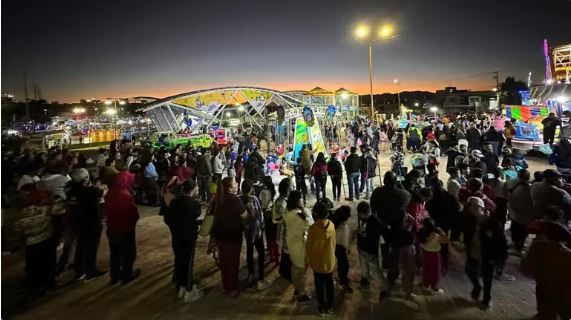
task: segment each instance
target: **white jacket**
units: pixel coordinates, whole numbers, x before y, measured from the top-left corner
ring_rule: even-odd
[[[299,209],[292,210],[288,210],[284,216],[287,231],[286,238],[288,250],[292,264],[296,265],[297,267],[304,268],[307,264],[305,244],[307,239],[307,232],[309,228],[314,222],[311,214],[307,214],[307,218],[305,220],[298,216]]]
[[[216,174],[222,174],[224,170],[224,164],[219,154],[218,156],[214,157],[213,162],[213,173]]]

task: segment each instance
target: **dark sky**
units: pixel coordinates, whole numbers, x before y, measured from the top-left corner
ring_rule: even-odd
[[[365,45],[353,39],[352,28],[361,20],[393,22],[398,30],[398,38],[377,43],[374,48],[374,72],[375,92],[397,91],[392,81],[395,77],[402,81],[401,90],[441,88],[448,84],[470,89],[491,89],[494,85],[491,72],[499,69],[502,78],[511,74],[525,80],[528,71],[533,71],[533,80],[538,83],[543,77],[542,41],[546,36],[552,45],[571,42],[571,0],[304,0],[274,0],[252,1],[241,0],[175,1],[162,0],[146,1],[124,0],[60,1],[3,0],[2,8],[2,93],[12,93],[21,98],[23,94],[22,72],[27,71],[31,98],[33,81],[40,84],[43,97],[49,100],[76,101],[82,98],[122,97],[144,95],[161,97],[186,91],[229,85],[256,85],[280,90],[293,89],[309,89],[318,85],[334,91],[342,86],[365,94],[368,90],[367,49]]]

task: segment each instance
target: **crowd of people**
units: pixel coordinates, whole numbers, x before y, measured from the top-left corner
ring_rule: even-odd
[[[2,197],[21,213],[15,226],[25,240],[27,282],[32,289],[43,292],[55,290],[57,277],[71,268],[77,280],[90,281],[109,274],[110,285],[130,283],[142,273],[134,267],[136,256],[135,230],[139,218],[138,205],[157,206],[171,232],[174,260],[173,282],[178,296],[188,302],[200,299],[205,294],[192,274],[198,236],[209,238],[209,252],[214,253],[221,272],[223,291],[232,298],[240,295],[239,272],[242,247],[245,240],[248,285],[262,291],[272,285],[265,277],[266,259],[279,266],[279,275],[292,283],[294,300],[299,304],[310,302],[310,291],[306,286],[307,268],[313,271],[318,314],[325,315],[334,311],[334,276],[347,295],[354,291],[349,276],[349,251],[359,252],[360,290],[368,290],[373,279],[379,280],[379,300],[392,295],[399,287],[407,299],[415,298],[415,276],[420,275],[423,293],[430,295],[446,294],[441,282],[449,267],[451,246],[464,253],[466,276],[472,282],[471,299],[480,300],[483,309],[492,308],[492,282],[514,280],[514,276],[504,271],[509,254],[522,259],[522,268],[536,279],[538,312],[541,319],[570,318],[571,284],[566,268],[571,268],[571,235],[569,229],[571,214],[570,188],[555,169],[530,173],[524,156],[511,148],[513,125],[508,120],[502,133],[487,121],[467,118],[453,118],[448,121],[436,120],[429,126],[398,128],[389,121],[376,125],[362,120],[348,124],[345,130],[330,133],[348,148],[334,150],[327,159],[324,153],[313,154],[311,145],[304,145],[297,159],[292,159],[291,148],[286,156],[294,165],[293,176],[280,179],[277,189],[267,168],[268,160],[260,153],[255,135],[240,137],[223,149],[215,145],[209,149],[178,146],[173,150],[136,147],[130,141],[115,141],[94,156],[53,149],[45,153],[35,153],[29,150],[4,155],[3,191],[15,186],[11,196]],[[109,273],[97,265],[97,254],[103,229],[109,242]],[[392,170],[385,172],[381,183],[376,187],[379,155],[391,147]],[[423,159],[408,168],[403,160],[409,151]],[[357,200],[356,207],[340,201],[345,189],[343,180],[347,183],[349,204]],[[316,204],[308,206],[309,190],[315,194]],[[328,179],[332,185],[332,196],[328,197],[326,190]],[[530,234],[536,235],[525,253]],[[441,166],[442,156],[447,156],[446,169]],[[350,223],[351,216],[356,216],[357,225]],[[356,232],[356,245],[350,240]]]

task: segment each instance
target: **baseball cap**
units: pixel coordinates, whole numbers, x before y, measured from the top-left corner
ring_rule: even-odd
[[[89,177],[89,172],[84,168],[79,168],[73,170],[70,175],[73,181],[77,183],[81,182],[83,181]]]
[[[482,208],[483,209],[485,209],[485,205],[483,200],[481,198],[475,197],[469,197],[467,201],[468,204],[471,204],[476,205]]]

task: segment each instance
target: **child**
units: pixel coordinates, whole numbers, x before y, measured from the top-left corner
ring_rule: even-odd
[[[333,271],[335,267],[335,253],[336,241],[335,228],[332,222],[327,219],[328,215],[328,210],[326,206],[323,202],[317,202],[313,209],[313,214],[317,219],[314,224],[309,227],[307,239],[305,246],[309,266],[314,270],[315,287],[318,304],[318,311],[320,315],[327,313],[333,313],[333,302],[334,298],[333,281]]]
[[[387,232],[387,226],[376,216],[372,215],[369,203],[362,201],[357,205],[358,219],[358,232],[357,245],[359,252],[359,256],[361,271],[361,287],[368,289],[370,281],[371,272],[375,274],[380,281],[381,292],[379,298],[386,297],[390,289],[387,281],[380,267],[379,251],[382,237],[383,233]]]
[[[349,268],[348,253],[350,238],[350,231],[348,223],[351,213],[351,208],[345,204],[337,209],[334,214],[334,220],[336,231],[336,244],[335,255],[337,259],[337,268],[339,280],[344,289],[345,293],[352,293],[353,291],[349,284],[348,277]]]
[[[255,269],[254,262],[254,248],[257,252],[258,258],[258,273],[257,290],[264,290],[269,286],[264,280],[264,259],[265,253],[264,249],[263,236],[264,218],[259,200],[254,194],[254,187],[252,181],[245,179],[242,185],[242,194],[240,198],[247,208],[247,215],[245,222],[244,234],[246,239],[247,259],[247,265],[249,273],[248,282],[250,284],[254,281],[255,277],[254,273]]]
[[[404,155],[402,151],[402,145],[397,144],[394,148],[394,153],[392,157],[390,159],[392,163],[392,171],[398,176],[396,177],[401,177],[405,175],[406,173],[404,167]]]
[[[297,160],[297,164],[295,167],[294,171],[296,186],[296,190],[301,192],[303,196],[304,204],[306,201],[306,195],[308,190],[307,187],[305,179],[306,174],[305,169],[305,168],[302,164],[302,160],[300,156]]]
[[[279,253],[277,241],[277,224],[272,222],[272,212],[271,208],[276,194],[275,186],[271,177],[269,176],[264,176],[262,179],[263,190],[260,193],[259,198],[262,209],[264,216],[265,228],[265,232],[267,243],[267,248],[270,258],[270,262],[278,264],[279,260]]]
[[[423,269],[422,273],[423,279],[423,285],[426,292],[433,294],[443,294],[444,290],[438,287],[441,274],[441,262],[440,251],[441,247],[440,243],[445,237],[444,233],[438,228],[436,226],[434,222],[430,217],[423,220],[423,226],[419,233],[419,237],[421,241],[422,257],[422,263]]]

